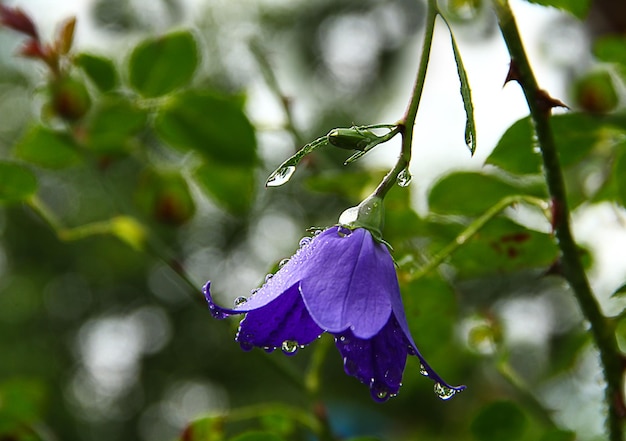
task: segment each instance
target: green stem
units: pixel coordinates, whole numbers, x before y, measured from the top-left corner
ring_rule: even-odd
[[[492,219],[496,216],[503,210],[512,205],[523,202],[535,205],[544,210],[546,205],[544,201],[538,198],[524,195],[512,195],[502,199],[491,207],[484,213],[467,226],[454,240],[441,250],[416,272],[410,275],[410,279],[413,280],[419,279],[437,267],[442,263],[453,253],[462,246]]]
[[[580,258],[580,254],[571,232],[569,211],[563,175],[552,129],[550,123],[551,108],[559,103],[538,87],[524,48],[511,8],[506,0],[496,0],[494,4],[499,26],[511,56],[512,72],[509,76],[518,81],[523,90],[534,125],[543,160],[546,182],[551,200],[553,229],[560,249],[563,274],[570,286],[584,315],[591,325],[591,331],[600,354],[600,358],[606,383],[605,398],[608,409],[607,428],[610,441],[623,441],[622,421],[626,410],[624,405],[622,377],[623,371],[622,356],[618,349],[614,329],[611,323],[603,314],[590,286]]]
[[[273,69],[268,60],[264,51],[258,43],[254,41],[251,41],[250,46],[251,51],[259,65],[262,74],[267,85],[277,98],[281,105],[286,119],[286,128],[292,135],[297,146],[303,145],[303,138],[295,123],[291,104],[289,98],[283,93],[276,77]]]
[[[506,379],[515,390],[525,404],[527,408],[531,410],[537,417],[542,424],[549,429],[556,429],[559,427],[554,421],[551,414],[551,411],[545,408],[543,404],[531,393],[528,385],[518,374],[503,356],[496,364],[498,371],[503,378]]]
[[[424,86],[432,43],[434,34],[435,21],[439,12],[436,5],[436,0],[429,0],[426,18],[425,32],[421,55],[417,74],[409,104],[403,118],[399,121],[398,125],[401,129],[402,137],[402,146],[401,153],[395,166],[385,177],[374,192],[373,196],[383,198],[395,183],[398,175],[410,165],[413,135],[413,130]]]

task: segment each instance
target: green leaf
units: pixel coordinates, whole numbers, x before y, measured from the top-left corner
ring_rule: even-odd
[[[40,419],[42,413],[45,395],[44,386],[39,380],[23,378],[13,378],[0,383],[0,435],[5,434],[18,429],[23,425],[33,423]]]
[[[416,342],[423,353],[434,354],[443,347],[452,338],[454,325],[457,319],[457,303],[454,292],[450,285],[437,274],[429,276],[422,277],[403,286],[403,298],[407,318],[411,332],[416,338]],[[440,375],[445,376],[445,372],[441,371]]]
[[[472,155],[474,155],[476,148],[476,130],[472,100],[468,77],[465,69],[462,60],[458,47],[451,29],[450,30],[450,34],[453,51],[460,83],[460,89],[466,115],[465,138],[465,142]]]
[[[534,268],[546,268],[555,262],[558,256],[558,247],[551,235],[527,229],[506,218],[500,217],[491,220],[475,235],[452,255],[449,262],[455,269],[458,278],[472,278],[490,274],[499,274]]]
[[[254,169],[250,167],[243,167],[209,164],[204,164],[197,169],[194,173],[194,177],[202,189],[217,203],[225,209],[235,215],[243,215],[249,211],[254,200],[255,186],[255,180]]]
[[[588,0],[527,0],[531,3],[538,4],[544,6],[549,6],[557,8],[566,11],[570,13],[579,19],[584,19],[587,15],[589,11],[591,2]]]
[[[594,54],[599,60],[620,65],[624,69],[626,69],[626,36],[620,36],[613,35],[609,36],[604,36],[597,39],[594,44],[593,50]]]
[[[194,421],[186,427],[179,439],[179,441],[222,441],[224,438],[223,434],[224,418],[220,417],[204,417],[206,418],[201,418]]]
[[[253,431],[242,434],[230,439],[230,441],[284,441],[283,438],[271,432]]]
[[[612,293],[611,297],[624,297],[626,294],[626,283],[618,288]]]
[[[106,92],[112,90],[118,85],[118,75],[115,66],[111,60],[107,58],[87,53],[80,53],[73,59],[76,66],[80,67],[101,92]]]
[[[520,190],[515,187],[504,182],[493,176],[471,172],[456,172],[444,177],[436,183],[429,193],[429,206],[432,211],[440,213],[467,215],[477,215],[481,214],[505,197],[515,194],[520,194]]]
[[[560,115],[556,115],[551,118],[551,123],[562,166],[566,167],[576,164],[586,157],[596,145],[611,141],[613,136],[611,132],[620,129],[618,120],[614,121],[610,118],[596,117],[580,113],[571,113]],[[504,134],[487,160],[487,163],[498,166],[509,172],[519,174],[541,174],[542,161],[539,149],[536,143],[530,117],[526,117],[514,123]]]
[[[254,129],[236,99],[217,96],[206,91],[187,91],[174,96],[160,111],[156,117],[155,126],[158,135],[166,142],[172,146],[182,150],[193,150],[198,152],[208,159],[223,164],[245,166],[255,165],[257,161],[256,152],[256,142]]]
[[[507,401],[496,401],[482,408],[476,417],[472,422],[470,428],[473,435],[480,441],[514,441],[522,438],[527,424],[526,417],[520,408],[515,403]]]
[[[134,49],[131,55],[129,65],[129,76],[131,86],[145,97],[155,97],[164,95],[186,85],[191,81],[198,64],[198,49],[194,35],[188,31],[178,31],[153,39],[145,40]]]
[[[126,151],[134,135],[144,128],[147,118],[146,112],[136,107],[130,102],[122,97],[106,97],[100,101],[99,105],[89,117],[86,130],[87,134],[86,141],[87,147],[98,152],[121,152]]]
[[[574,96],[578,107],[587,112],[598,114],[607,113],[615,109],[619,100],[612,77],[608,70],[600,69],[591,72],[577,79],[574,85]]]
[[[21,201],[26,199],[33,194],[34,194],[37,188],[37,180],[34,174],[28,169],[17,164],[5,161],[0,161],[0,203],[8,203]]]
[[[77,146],[71,137],[65,133],[51,130],[42,126],[37,125],[30,128],[27,132],[17,144],[15,148],[15,155],[24,160],[48,168],[62,168],[74,165],[80,161],[81,157],[78,152]]]
[[[183,177],[176,172],[164,172],[151,169],[147,169],[141,176],[135,195],[135,199],[137,204],[144,212],[147,215],[160,223],[176,226],[181,225],[190,219],[195,212],[195,205],[192,198],[187,183]]]

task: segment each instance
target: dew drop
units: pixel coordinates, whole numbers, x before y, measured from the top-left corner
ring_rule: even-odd
[[[313,238],[307,237],[303,237],[299,242],[299,247],[301,248],[305,247],[309,245],[312,239]]]
[[[253,348],[253,344],[252,344],[248,342],[244,342],[240,341],[239,343],[242,350],[247,351],[251,351]]]
[[[435,383],[434,387],[434,391],[437,396],[441,399],[444,400],[448,400],[453,397],[456,393],[456,390],[453,389],[445,386],[439,383]]]
[[[288,355],[292,355],[296,353],[299,347],[298,342],[294,340],[284,340],[282,344],[281,348],[284,353]]]
[[[238,296],[234,301],[234,306],[237,307],[242,305],[248,301],[248,299],[247,298],[243,296]]]
[[[274,274],[270,273],[266,275],[264,281],[265,279],[265,283],[269,282],[269,280],[273,278]]]
[[[398,174],[397,178],[397,182],[400,187],[407,187],[410,183],[412,179],[412,176],[409,171],[407,167]]]
[[[251,289],[250,296],[254,296],[260,289],[261,288],[256,288],[252,290]]]
[[[291,177],[294,173],[296,169],[296,166],[288,165],[290,166],[285,166],[278,169],[269,176],[266,182],[266,187],[275,187],[280,186],[288,182]]]
[[[429,372],[426,369],[424,365],[420,364],[420,368],[419,370],[420,374],[427,377],[429,376]]]
[[[370,391],[373,398],[377,401],[381,402],[385,401],[389,399],[391,395],[387,387],[383,384],[379,382],[373,381],[371,385]]]
[[[286,265],[289,261],[291,259],[285,258],[280,261],[278,265],[279,269],[280,269]]]
[[[351,233],[352,235],[352,230],[343,226],[339,226],[337,230],[337,232],[338,236],[343,238],[349,236]]]
[[[475,149],[474,137],[471,131],[466,129],[465,142],[467,147],[473,155]]]
[[[357,371],[358,371],[358,367],[355,361],[346,357],[344,357],[343,362],[344,366],[344,370],[346,374],[352,376],[356,375]]]

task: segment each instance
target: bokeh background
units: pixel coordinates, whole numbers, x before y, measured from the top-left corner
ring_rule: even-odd
[[[237,322],[212,320],[199,288],[210,278],[217,298],[226,305],[257,287],[282,258],[292,255],[308,227],[333,225],[343,210],[360,202],[376,185],[399,153],[397,140],[384,144],[362,161],[343,167],[346,151],[323,149],[307,158],[287,185],[266,190],[263,183],[272,170],[301,146],[337,127],[396,122],[404,113],[417,67],[427,5],[417,0],[280,1],[216,0],[69,0],[2,1],[2,5],[22,8],[36,23],[43,41],[54,41],[65,18],[78,17],[65,84],[55,83],[44,63],[18,56],[26,37],[0,27],[0,157],[24,165],[37,179],[36,197],[5,199],[0,212],[0,440],[119,440],[230,439],[252,429],[288,439],[316,439],[303,424],[324,406],[334,432],[342,438],[457,440],[603,440],[602,376],[586,324],[562,279],[549,275],[556,253],[547,222],[530,210],[509,211],[476,244],[425,277],[410,282],[411,274],[454,237],[476,212],[454,212],[458,199],[493,200],[491,191],[464,193],[442,176],[461,170],[478,175],[507,128],[528,112],[517,84],[503,85],[510,62],[488,2],[451,0],[443,5],[458,41],[472,87],[478,136],[478,151],[472,158],[463,140],[465,117],[448,30],[438,22],[423,100],[417,119],[411,186],[394,188],[388,198],[385,237],[395,248],[409,321],[420,350],[444,379],[469,385],[467,391],[447,402],[438,400],[415,359],[409,360],[400,394],[385,404],[373,403],[366,387],[347,376],[328,336],[292,357],[260,351],[243,352],[233,340]],[[594,49],[599,38],[626,32],[618,2],[571,2],[566,11],[515,0],[513,4],[539,83],[580,115],[619,115],[624,103],[623,67],[602,63]],[[625,283],[626,261],[623,207],[595,194],[604,189],[606,166],[625,136],[622,122],[606,136],[606,126],[591,125],[592,160],[570,172],[576,194],[575,231],[585,250],[593,285],[607,315],[619,315],[625,302],[610,295]],[[175,35],[165,73],[192,71],[160,92],[158,73],[140,71],[153,55],[140,52],[162,35]],[[313,364],[321,361],[318,407],[299,384]],[[510,236],[519,230],[532,235],[530,247]],[[565,121],[565,133],[581,123],[576,119]],[[186,427],[200,417],[194,436]],[[57,99],[68,98],[70,113]]]

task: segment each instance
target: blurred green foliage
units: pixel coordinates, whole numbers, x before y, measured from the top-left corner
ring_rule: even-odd
[[[410,0],[270,3],[249,6],[207,5],[190,30],[181,27],[182,1],[156,2],[163,10],[142,10],[135,1],[95,1],[92,12],[100,29],[127,42],[102,53],[82,50],[69,24],[60,30],[48,53],[32,56],[24,70],[15,57],[1,58],[0,83],[0,274],[0,440],[272,441],[322,439],[331,431],[341,440],[581,440],[550,409],[555,396],[587,405],[577,389],[565,394],[559,384],[594,382],[577,374],[588,364],[589,338],[558,270],[558,250],[548,222],[526,222],[518,212],[537,209],[523,202],[505,207],[470,237],[461,237],[478,217],[507,197],[547,198],[530,118],[517,120],[503,135],[481,170],[457,171],[439,178],[428,191],[428,214],[418,212],[412,204],[414,187],[392,189],[386,199],[385,239],[393,246],[410,327],[421,351],[444,377],[462,380],[470,387],[451,402],[438,402],[415,359],[409,359],[400,395],[384,405],[372,403],[367,389],[345,373],[327,335],[291,359],[257,350],[245,354],[233,341],[236,323],[211,320],[199,288],[210,277],[224,303],[251,290],[276,263],[291,253],[308,227],[333,224],[344,209],[357,204],[374,189],[386,172],[356,163],[342,169],[347,152],[323,148],[304,159],[290,185],[266,191],[262,187],[268,172],[302,145],[333,128],[378,122],[401,70],[414,58],[414,37],[420,34],[424,4]],[[593,52],[620,74],[592,74],[573,88],[581,110],[551,117],[573,207],[607,201],[622,214],[626,201],[626,117],[618,86],[624,72],[626,48],[621,37],[597,39]],[[254,21],[262,55],[291,88],[290,95],[264,85],[284,112],[305,101],[314,109],[298,127],[265,127],[250,116],[250,93],[264,79],[244,43],[233,36]],[[507,338],[507,309],[533,304],[542,307],[542,333],[530,342]],[[355,24],[373,38],[372,46],[353,49],[365,57],[343,60],[329,56],[329,46],[349,36]],[[426,275],[419,271],[446,246],[462,238],[463,244]],[[541,1],[583,18],[589,2]],[[2,48],[19,46],[5,23],[0,35]],[[486,8],[482,1],[452,1],[455,10]],[[306,378],[317,374],[321,385],[313,399],[306,391]],[[467,110],[468,83],[461,82]],[[623,341],[623,319],[616,330]],[[320,360],[318,372],[308,370]]]

